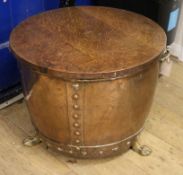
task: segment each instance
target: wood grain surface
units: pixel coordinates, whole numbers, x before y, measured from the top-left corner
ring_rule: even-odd
[[[49,11],[32,17],[25,21],[15,28],[11,35],[10,42],[11,51],[17,56],[17,58],[29,63],[35,68],[44,73],[55,74],[62,77],[67,77],[70,79],[91,79],[107,77],[115,77],[128,72],[135,68],[140,68],[158,57],[166,47],[166,37],[164,31],[155,23],[146,17],[130,12],[118,9],[103,7],[73,7]]]

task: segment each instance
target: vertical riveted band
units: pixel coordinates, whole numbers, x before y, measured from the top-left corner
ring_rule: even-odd
[[[70,144],[75,145],[78,152],[80,150],[80,146],[84,145],[83,144],[83,106],[83,84],[79,83],[69,83],[71,82],[67,83],[67,91],[68,109],[68,114],[70,129]],[[71,148],[71,152],[76,150],[72,150],[74,148]]]

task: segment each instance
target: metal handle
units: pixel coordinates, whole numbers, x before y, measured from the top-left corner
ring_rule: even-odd
[[[160,59],[160,62],[164,62],[165,61],[169,63],[170,61],[170,52],[167,48],[162,55]]]

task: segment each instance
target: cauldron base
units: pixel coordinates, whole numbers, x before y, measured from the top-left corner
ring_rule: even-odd
[[[47,149],[51,149],[61,153],[64,155],[74,158],[85,159],[96,159],[112,157],[120,155],[126,152],[131,148],[134,151],[138,153],[143,156],[147,156],[151,154],[152,150],[147,146],[141,144],[138,138],[139,138],[141,130],[135,134],[134,135],[127,138],[118,142],[111,143],[103,145],[89,146],[83,146],[65,145],[51,140],[46,137],[39,132],[38,131],[36,135],[35,136],[26,138],[23,142],[25,146],[33,146],[38,144],[42,142],[46,145]]]

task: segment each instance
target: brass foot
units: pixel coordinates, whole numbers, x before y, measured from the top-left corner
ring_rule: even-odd
[[[41,143],[41,139],[39,137],[35,136],[31,137],[29,137],[23,140],[24,147],[25,146],[31,147]]]
[[[132,146],[132,150],[139,154],[139,155],[144,156],[148,156],[152,153],[152,149],[146,145],[142,145],[139,140],[138,138],[135,143],[134,141],[134,144]]]

